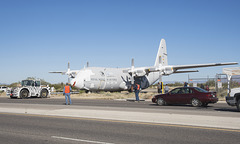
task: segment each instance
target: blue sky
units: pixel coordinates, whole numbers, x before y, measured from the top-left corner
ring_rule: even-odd
[[[168,63],[172,65],[197,64],[220,62],[240,62],[240,17],[240,0],[234,0],[155,0],[20,0],[0,0],[0,58],[1,62],[0,75],[0,83],[10,83],[20,81],[30,76],[44,79],[50,83],[67,82],[67,76],[47,73],[50,71],[59,71],[66,70],[68,61],[71,63],[71,69],[82,69],[88,60],[91,66],[112,67],[130,67],[131,63],[131,58],[135,58],[135,66],[153,66],[161,37],[165,39],[167,44],[168,59]],[[200,68],[198,73],[190,73],[190,77],[213,77],[217,73],[221,73],[223,67],[213,67],[211,68]],[[187,81],[188,74],[175,74],[163,78],[164,81]],[[237,67],[236,66],[223,66],[226,67]]]

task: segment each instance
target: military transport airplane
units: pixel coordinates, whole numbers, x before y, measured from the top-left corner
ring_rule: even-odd
[[[67,75],[72,78],[71,85],[79,89],[87,91],[119,91],[130,90],[132,85],[136,83],[140,84],[141,89],[145,89],[152,85],[157,81],[162,79],[162,76],[170,75],[171,74],[178,73],[199,72],[196,70],[186,70],[182,71],[182,69],[196,68],[217,66],[238,64],[237,62],[219,63],[198,64],[186,65],[168,65],[166,43],[164,39],[161,40],[156,58],[154,66],[146,67],[140,67],[134,68],[134,61],[132,58],[132,64],[131,68],[116,68],[94,67],[85,67],[80,70],[70,70],[69,63],[68,64],[68,70],[65,72],[62,71],[52,72],[49,73],[59,73]]]

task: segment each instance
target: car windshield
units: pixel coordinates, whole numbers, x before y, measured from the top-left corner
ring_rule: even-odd
[[[35,86],[39,87],[41,85],[40,81],[35,81]]]
[[[34,84],[33,80],[26,80],[22,81],[22,84],[20,85],[25,86],[32,86]]]
[[[176,94],[181,92],[181,89],[179,88],[173,90],[172,89],[171,94]]]
[[[194,89],[198,91],[199,92],[207,93],[209,92],[201,88],[195,87]]]

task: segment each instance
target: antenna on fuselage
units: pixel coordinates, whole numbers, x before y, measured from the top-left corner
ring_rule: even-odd
[[[87,62],[87,67],[89,67],[89,62]]]

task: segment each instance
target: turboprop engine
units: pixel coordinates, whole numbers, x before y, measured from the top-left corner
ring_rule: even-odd
[[[173,73],[174,72],[172,66],[164,66],[160,68],[161,75],[169,75]]]
[[[135,77],[141,77],[146,75],[146,72],[143,70],[137,70],[135,74]]]

